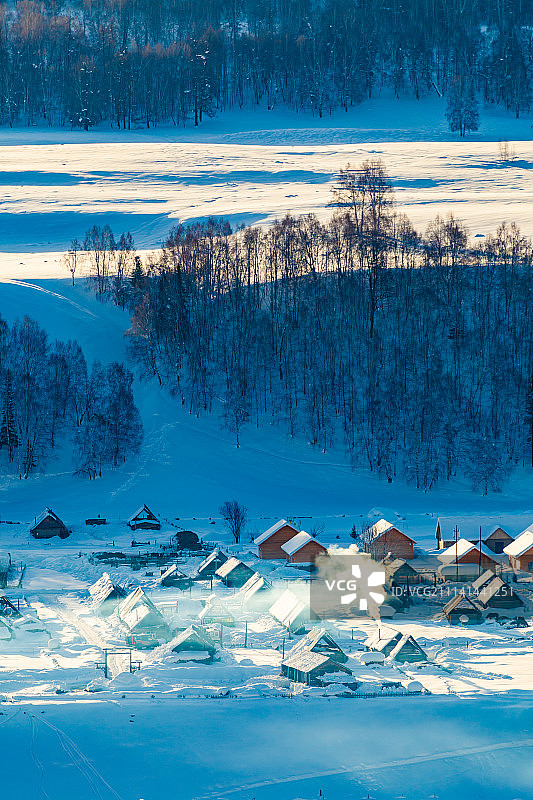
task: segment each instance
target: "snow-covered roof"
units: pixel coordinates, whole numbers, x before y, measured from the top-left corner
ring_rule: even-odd
[[[295,669],[299,671],[307,673],[326,664],[330,660],[328,656],[320,653],[313,652],[308,650],[304,650],[288,656],[282,663],[286,667]]]
[[[137,587],[120,603],[118,612],[121,619],[123,619],[132,609],[138,605],[143,605],[158,613],[156,607],[143,591],[141,587]]]
[[[472,582],[472,586],[477,592],[484,586],[493,580],[496,574],[491,570],[489,569],[484,572],[476,579]]]
[[[182,571],[178,567],[175,563],[170,566],[161,574],[158,582],[160,583],[166,579],[172,576],[179,578],[187,578],[188,576]]]
[[[298,533],[286,543],[281,545],[281,549],[285,552],[290,556],[302,549],[308,542],[313,541],[313,537],[311,537],[306,531],[302,531]]]
[[[131,522],[138,518],[143,514],[146,513],[148,518],[154,520],[158,519],[156,517],[145,504],[142,506],[129,518],[128,522]]]
[[[272,585],[265,577],[258,572],[255,572],[246,582],[239,591],[238,596],[245,602],[258,592],[271,589]]]
[[[504,548],[504,553],[510,556],[519,557],[533,547],[533,524],[524,531],[512,542]]]
[[[479,607],[467,596],[459,592],[446,603],[443,610],[446,614],[453,610],[461,611],[461,609],[468,610],[474,610],[479,611]]]
[[[427,658],[426,654],[412,635],[408,634],[403,634],[390,653],[390,657],[394,659],[399,655],[405,647],[409,645],[411,650],[413,650],[417,652],[425,658]]]
[[[368,649],[380,652],[383,649],[392,642],[398,642],[401,638],[402,634],[398,631],[390,629],[382,630],[384,629],[378,629],[368,637],[364,644]]]
[[[144,604],[140,604],[128,610],[125,614],[120,617],[126,627],[132,630],[144,623],[148,627],[159,628],[167,626],[164,619],[157,609]]]
[[[340,647],[328,632],[326,628],[316,626],[303,636],[289,651],[288,656],[292,656],[302,651],[307,650],[318,652],[331,657],[335,660],[339,659],[343,661],[347,661],[347,657]]]
[[[227,557],[223,551],[219,547],[215,547],[213,551],[201,562],[197,569],[197,574],[199,574],[203,571],[215,560],[219,561],[221,565],[223,563],[227,560]]]
[[[103,603],[110,595],[114,593],[119,597],[125,597],[126,593],[122,587],[113,583],[108,573],[104,573],[99,580],[89,587],[89,592],[93,600],[97,603]]]
[[[291,590],[287,589],[274,603],[269,609],[269,613],[283,625],[289,629],[300,617],[307,619],[309,618],[310,612],[308,604],[296,596]]]
[[[259,545],[267,540],[276,533],[282,528],[286,526],[293,527],[284,519],[280,519],[279,521],[269,528],[254,540],[254,545]],[[295,531],[297,529],[293,528]]]
[[[445,564],[449,564],[453,563],[468,553],[474,550],[479,551],[488,558],[495,562],[494,552],[490,550],[484,545],[474,544],[463,538],[459,538],[456,542],[437,556],[440,561]]]
[[[215,573],[217,577],[224,578],[228,576],[232,571],[241,566],[253,572],[251,568],[239,559],[235,557],[231,557],[226,561],[217,569]]]
[[[366,532],[372,541],[378,538],[393,528],[398,531],[409,540],[414,542],[414,540],[406,534],[401,531],[392,523],[382,518],[368,528]]]
[[[179,652],[183,649],[193,650],[199,652],[206,652],[210,654],[214,653],[216,649],[215,645],[212,639],[202,627],[195,625],[191,625],[171,640],[166,647],[167,651]]]
[[[48,517],[50,517],[63,527],[65,527],[63,521],[49,508],[44,509],[35,519],[32,529],[36,527]]]

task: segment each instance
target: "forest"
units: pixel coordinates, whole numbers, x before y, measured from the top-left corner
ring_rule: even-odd
[[[0,317],[0,462],[3,471],[26,479],[36,471],[45,471],[62,451],[70,452],[74,474],[90,478],[100,477],[104,468],[118,466],[139,451],[143,434],[142,424],[132,394],[133,375],[121,364],[115,362],[105,366],[96,361],[89,370],[83,353],[77,342],[49,341],[45,331],[34,321],[27,317],[11,326]]]
[[[515,467],[533,464],[533,330],[529,318],[533,295],[532,246],[515,224],[502,224],[495,233],[472,243],[463,224],[452,216],[434,219],[421,235],[395,206],[393,188],[381,161],[370,161],[339,171],[332,195],[333,214],[327,223],[312,215],[285,218],[268,227],[243,228],[233,233],[228,223],[218,219],[173,229],[164,248],[145,266],[132,254],[130,274],[116,274],[124,253],[108,233],[93,231],[84,244],[112,242],[105,258],[108,270],[102,275],[102,253],[87,249],[83,255],[96,292],[131,310],[132,322],[128,334],[130,351],[143,377],[158,380],[193,414],[218,413],[221,425],[233,434],[237,448],[247,425],[275,425],[325,451],[340,447],[353,467],[363,467],[391,482],[399,478],[425,490],[457,476],[466,477],[477,492],[499,491]]]
[[[446,115],[451,128],[461,134],[478,127],[478,103],[497,104],[519,116],[530,109],[533,56],[533,4],[516,0],[479,0],[467,4],[459,0],[157,0],[23,0],[0,4],[0,125],[78,126],[86,130],[103,121],[117,127],[200,124],[203,118],[233,108],[286,107],[319,115],[351,107],[385,89],[399,96],[423,97],[429,93],[448,98]]]

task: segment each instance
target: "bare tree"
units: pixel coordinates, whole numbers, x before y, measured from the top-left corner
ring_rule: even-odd
[[[228,529],[233,537],[235,544],[239,544],[247,519],[247,509],[245,505],[240,504],[235,499],[230,501],[226,501],[219,507],[219,512],[224,520]]]

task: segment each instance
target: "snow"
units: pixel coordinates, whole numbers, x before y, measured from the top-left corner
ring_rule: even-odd
[[[341,451],[322,453],[272,427],[244,429],[240,449],[220,427],[217,415],[196,419],[153,383],[135,382],[134,390],[147,435],[139,458],[91,483],[76,480],[60,454],[30,480],[2,477],[0,487],[0,557],[27,564],[22,584],[5,589],[10,598],[21,602],[22,620],[9,620],[0,637],[0,745],[5,765],[25,764],[2,770],[5,796],[119,800],[251,800],[339,797],[438,797],[442,800],[527,800],[532,782],[530,719],[533,694],[533,628],[511,630],[494,622],[453,630],[441,615],[445,600],[420,600],[394,620],[401,637],[412,636],[428,655],[428,663],[402,664],[364,652],[364,641],[376,635],[376,622],[366,618],[327,623],[328,632],[348,656],[347,666],[364,688],[348,702],[333,691],[293,684],[279,675],[283,651],[299,641],[284,625],[308,609],[302,573],[279,562],[261,562],[249,549],[283,515],[298,527],[323,527],[320,537],[330,545],[348,545],[351,528],[387,517],[421,545],[433,543],[438,513],[519,532],[532,523],[530,472],[519,470],[504,495],[479,498],[458,480],[426,494],[349,468]],[[222,214],[237,222],[265,224],[286,213],[326,213],[333,176],[340,166],[382,156],[396,185],[398,205],[422,229],[433,216],[451,211],[466,220],[472,234],[487,234],[506,218],[532,234],[531,122],[486,112],[479,135],[461,142],[446,132],[441,101],[414,103],[377,99],[349,113],[320,120],[290,113],[232,114],[207,122],[199,131],[0,131],[0,250],[0,312],[9,321],[28,313],[43,325],[51,338],[78,339],[89,359],[126,360],[127,315],[94,299],[81,281],[72,288],[59,259],[68,242],[94,224],[109,223],[116,232],[131,229],[142,251],[156,247],[174,223]],[[184,526],[269,578],[273,614],[243,608],[241,595],[213,580],[214,605],[235,618],[235,627],[207,631],[219,640],[213,664],[195,663],[162,649],[132,652],[142,669],[130,675],[126,657],[110,655],[110,680],[98,669],[104,648],[123,648],[125,631],[116,613],[102,618],[88,591],[105,570],[89,558],[94,551],[133,552],[127,519],[142,497],[161,520],[161,531],[144,533],[156,548]],[[211,582],[199,581],[187,593],[157,585],[157,576],[122,565],[110,572],[111,581],[146,594],[174,635],[197,621],[211,590]],[[34,541],[27,530],[37,511],[51,505],[72,530],[69,540]],[[233,545],[217,510],[223,501],[236,495],[248,508],[248,524],[242,545]],[[498,139],[512,140],[517,160],[505,165],[498,158]],[[179,568],[192,575],[204,555],[179,560]],[[521,580],[516,590],[527,599],[529,622],[533,584]],[[101,528],[86,528],[84,520],[100,513],[109,523]]]
[[[513,542],[512,542],[504,548],[504,553],[511,556],[518,557],[525,553],[528,549],[533,548],[533,531],[528,528]]]
[[[295,536],[284,544],[280,548],[290,556],[302,549],[307,543],[314,539],[305,531],[301,531]]]

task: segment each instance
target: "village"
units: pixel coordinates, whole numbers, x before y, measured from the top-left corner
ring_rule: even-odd
[[[423,549],[396,524],[381,518],[367,527],[357,543],[332,543],[305,532],[295,521],[279,520],[249,542],[232,543],[227,534],[208,539],[163,519],[145,505],[120,524],[96,516],[74,526],[47,507],[30,525],[2,523],[11,538],[9,551],[2,551],[0,614],[0,698],[7,703],[30,697],[107,695],[186,698],[277,697],[337,697],[368,698],[436,694],[494,693],[533,686],[533,679],[527,664],[533,652],[533,525],[514,536],[494,520],[439,517],[434,530],[435,547]],[[355,556],[373,564],[381,577],[379,604],[332,619],[313,606],[313,585],[338,554]]]

